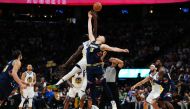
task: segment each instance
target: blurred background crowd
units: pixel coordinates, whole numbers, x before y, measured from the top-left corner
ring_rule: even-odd
[[[55,84],[64,74],[59,70],[58,66],[64,63],[74,52],[83,41],[87,40],[87,12],[91,7],[82,7],[84,8],[76,7],[71,9],[71,7],[57,8],[49,6],[17,6],[10,8],[5,8],[7,5],[1,5],[0,22],[0,72],[11,56],[11,52],[16,49],[20,49],[23,53],[23,66],[19,74],[26,70],[26,64],[32,64],[34,68],[34,71],[37,75],[37,83],[35,89],[34,108],[39,109],[44,108],[57,109],[62,108],[64,99],[68,90],[68,86],[66,83],[62,85],[60,89],[53,90],[47,87],[50,84]],[[125,63],[124,68],[146,68],[157,59],[161,59],[166,72],[170,73],[172,79],[176,87],[172,94],[170,101],[176,109],[186,109],[190,108],[190,30],[189,32],[190,24],[190,12],[185,13],[179,9],[189,5],[183,4],[172,4],[169,8],[168,5],[142,6],[121,6],[110,8],[109,6],[99,13],[98,24],[98,33],[106,36],[108,45],[110,45],[129,49],[130,54],[121,54],[109,52],[106,60],[112,56],[122,59]],[[142,109],[143,99],[137,100],[135,94],[137,93],[130,91],[130,87],[138,81],[133,79],[123,80],[117,80],[119,93],[119,97],[122,109]],[[14,109],[18,106],[20,98],[19,91],[16,89],[4,105],[4,109]],[[137,91],[144,98],[147,96],[151,89],[149,84],[146,84]],[[71,107],[77,107],[78,98],[76,98]],[[44,12],[51,10],[51,11],[45,14],[35,11],[37,10]],[[69,71],[73,67],[71,66],[65,70]],[[51,14],[52,10],[55,10],[55,14]],[[21,7],[26,9],[20,9]],[[130,80],[132,82],[126,82]]]

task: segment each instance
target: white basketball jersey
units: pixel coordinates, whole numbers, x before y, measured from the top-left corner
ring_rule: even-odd
[[[85,73],[83,72],[79,74],[77,72],[72,78],[72,84],[75,86],[73,87],[80,88],[81,88],[85,77]]]
[[[151,72],[150,76],[152,79],[150,82],[152,86],[152,91],[158,92],[162,92],[163,91],[163,87],[157,83],[152,80],[156,80],[156,82],[159,78],[158,72],[155,73],[157,74],[152,74]]]
[[[83,58],[87,59],[86,58],[86,50],[90,44],[90,41],[87,41],[83,42],[83,45],[84,47],[82,51],[83,55]]]
[[[25,82],[29,84],[32,84],[34,80],[34,72],[30,71],[32,72],[27,72],[26,70],[25,75]]]

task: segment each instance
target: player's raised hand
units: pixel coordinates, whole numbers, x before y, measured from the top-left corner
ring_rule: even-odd
[[[97,12],[93,11],[90,11],[92,15],[93,18],[96,19],[98,17]]]
[[[88,13],[88,17],[90,18],[94,17],[92,15],[92,12],[90,10]]]

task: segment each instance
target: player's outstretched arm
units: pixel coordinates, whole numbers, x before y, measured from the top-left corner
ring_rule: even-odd
[[[106,51],[120,52],[129,53],[129,50],[127,49],[123,49],[116,47],[110,47],[109,45],[103,44],[100,46],[101,50]]]
[[[65,68],[66,68],[70,67],[72,63],[76,63],[74,61],[82,54],[83,46],[84,48],[83,43],[82,46],[81,44],[72,56],[70,56],[70,57],[66,62],[66,63],[59,66],[60,69]]]
[[[109,61],[114,63],[118,65],[119,68],[122,68],[124,66],[124,62],[120,59],[116,58],[110,58]]]
[[[21,79],[19,78],[17,73],[21,66],[21,62],[16,60],[15,59],[12,72],[12,76],[15,81],[19,84],[21,88],[24,88],[25,87],[24,84],[23,84]]]
[[[144,84],[150,80],[150,76],[147,77],[133,86],[132,85],[131,90],[134,90],[135,88]]]
[[[90,42],[95,41],[95,36],[94,38],[92,27],[92,14],[90,10],[88,13],[88,35],[90,41],[92,41]]]
[[[92,13],[93,19],[93,33],[95,38],[97,38],[98,35],[97,34],[98,22],[97,17],[98,17],[97,13],[93,11]]]

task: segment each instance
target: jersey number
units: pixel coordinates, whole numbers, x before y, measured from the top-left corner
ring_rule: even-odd
[[[94,52],[94,48],[90,48],[90,52]]]

